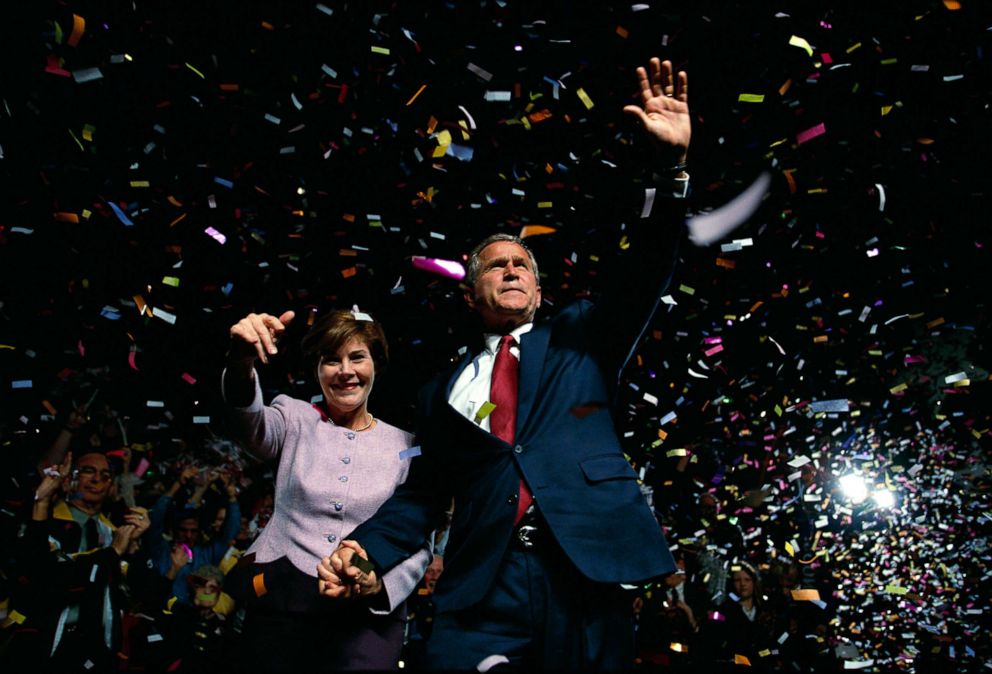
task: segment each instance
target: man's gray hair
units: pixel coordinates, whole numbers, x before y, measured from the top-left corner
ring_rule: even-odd
[[[494,243],[504,241],[517,244],[525,250],[530,260],[532,272],[540,285],[540,280],[538,266],[536,259],[533,252],[519,236],[507,233],[496,233],[485,238],[473,248],[470,254],[465,280],[468,285],[474,285],[480,270],[480,258],[481,253],[485,248]]]

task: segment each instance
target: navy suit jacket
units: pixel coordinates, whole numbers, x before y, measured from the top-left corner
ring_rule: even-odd
[[[450,406],[447,398],[458,374],[472,358],[472,352],[420,390],[417,437],[423,453],[413,461],[407,482],[349,537],[361,542],[379,569],[387,570],[416,552],[454,498],[454,512],[445,557],[445,570],[436,587],[435,603],[439,612],[467,608],[480,600],[491,585],[512,534],[521,475],[528,483],[540,512],[561,548],[582,574],[596,582],[639,582],[672,572],[675,567],[660,526],[641,493],[635,472],[624,457],[610,410],[620,370],[632,352],[669,281],[675,258],[673,225],[645,221],[643,235],[618,255],[613,271],[604,274],[607,288],[599,302],[577,301],[522,336],[515,442],[512,446],[475,425]]]

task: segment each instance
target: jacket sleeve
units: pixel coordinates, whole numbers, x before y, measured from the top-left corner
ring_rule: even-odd
[[[254,378],[255,393],[252,402],[246,407],[236,407],[225,401],[233,435],[252,455],[261,460],[270,460],[275,458],[282,448],[286,433],[286,420],[276,407],[264,405],[258,374],[256,372]],[[221,390],[223,395],[224,388],[222,383]],[[226,376],[226,369],[221,377]]]
[[[411,595],[423,577],[427,567],[432,559],[432,553],[429,547],[425,545],[413,555],[395,566],[383,575],[382,580],[384,589],[388,599],[388,609],[379,610],[373,609],[373,613],[382,614],[391,613]]]
[[[602,280],[599,293],[594,299],[594,309],[590,317],[605,376],[609,382],[615,383],[624,367],[636,350],[671,282],[678,258],[679,244],[683,237],[686,199],[664,196],[656,198],[648,216],[633,215],[632,224],[619,233],[614,254],[606,257],[600,276]],[[651,189],[645,182],[643,189]]]
[[[378,568],[383,572],[384,583],[389,571],[409,558],[413,558],[425,545],[435,528],[451,497],[443,486],[442,471],[431,452],[425,451],[413,459],[408,477],[370,519],[357,527],[350,536],[362,545]],[[426,389],[420,394],[421,425],[426,425]],[[421,440],[427,428],[419,429],[416,437]],[[431,561],[428,553],[425,561],[420,558],[425,567]]]

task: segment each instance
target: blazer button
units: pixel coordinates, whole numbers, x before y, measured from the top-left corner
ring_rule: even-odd
[[[522,453],[523,451],[523,446],[518,444],[514,448],[514,452],[518,454]]]
[[[333,534],[330,534],[326,537],[328,542],[333,543],[337,540],[337,536]]]
[[[517,502],[519,497],[518,494],[513,494],[507,498],[507,503],[509,504],[513,504]]]
[[[339,481],[343,482],[347,482],[348,480],[348,476],[346,475],[344,475],[339,477]]]
[[[356,434],[352,432],[348,432],[346,435],[346,436],[349,440],[353,440],[356,436]]]
[[[350,457],[344,457],[341,459],[344,464],[350,464],[351,460]]]
[[[341,502],[334,502],[333,506],[336,512],[337,511],[341,511],[345,505]]]

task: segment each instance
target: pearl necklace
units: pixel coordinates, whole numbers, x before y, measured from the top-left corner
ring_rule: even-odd
[[[364,426],[360,428],[354,429],[347,429],[356,432],[362,432],[368,430],[372,426],[374,422],[374,418],[372,414],[367,412],[368,418],[368,423]],[[338,426],[329,415],[327,418],[330,423],[334,426]]]

